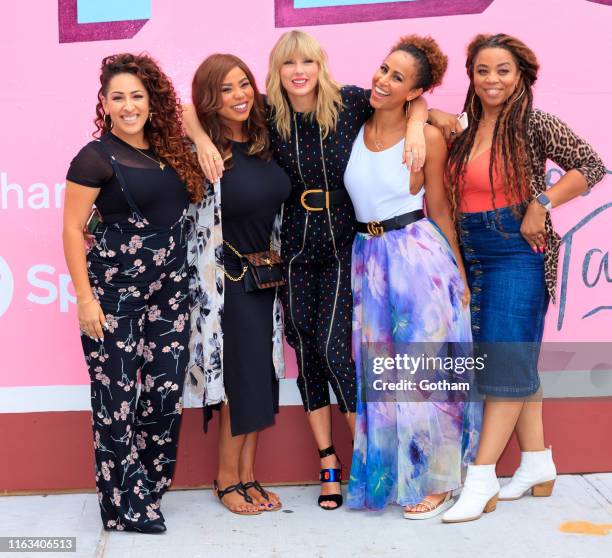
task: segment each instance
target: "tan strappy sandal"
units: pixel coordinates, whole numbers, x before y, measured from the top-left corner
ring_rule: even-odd
[[[448,509],[454,504],[454,500],[452,496],[452,491],[448,491],[444,499],[437,503],[431,500],[429,496],[424,497],[420,502],[410,507],[422,506],[426,509],[423,511],[404,511],[404,518],[417,520],[428,519],[436,516]]]

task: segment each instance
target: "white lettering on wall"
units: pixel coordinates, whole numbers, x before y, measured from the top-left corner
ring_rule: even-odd
[[[56,278],[55,274],[56,270],[53,266],[44,264],[39,264],[31,267],[28,271],[27,277],[29,284],[43,292],[36,293],[31,291],[27,296],[27,300],[33,303],[44,305],[51,304],[59,298],[60,312],[68,312],[69,308],[69,303],[76,303],[76,298],[70,293],[68,288],[71,282],[69,274],[59,274]]]
[[[14,288],[14,282],[11,270],[7,262],[0,256],[0,317],[4,314],[10,305],[13,296]]]
[[[0,172],[0,209],[24,209],[24,200],[28,208],[36,210],[54,208],[59,210],[62,206],[62,195],[65,188],[65,183],[56,183],[51,187],[42,182],[31,183],[25,190],[20,184],[9,182],[8,173]]]

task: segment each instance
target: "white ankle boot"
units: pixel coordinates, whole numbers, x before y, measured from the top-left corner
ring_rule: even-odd
[[[494,511],[496,507],[497,498],[500,487],[495,471],[495,465],[469,465],[463,489],[458,500],[455,505],[442,516],[443,523],[452,523],[470,521],[475,520],[480,518],[483,512],[486,513]]]
[[[515,500],[521,498],[530,488],[533,496],[550,496],[552,492],[556,477],[556,469],[552,457],[551,449],[546,449],[542,451],[526,452],[521,452],[521,462],[519,467],[515,472],[510,482],[501,488],[499,496],[499,500]]]

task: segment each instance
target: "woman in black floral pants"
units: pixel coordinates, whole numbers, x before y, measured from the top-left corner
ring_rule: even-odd
[[[160,508],[160,498],[172,481],[182,407],[181,396],[188,356],[189,318],[186,259],[185,214],[190,199],[202,198],[202,178],[182,134],[174,91],[168,79],[149,57],[126,55],[111,56],[103,60],[96,125],[102,137],[86,145],[73,160],[67,178],[63,236],[66,258],[76,291],[82,343],[90,374],[97,489],[104,528],[154,533],[166,531]],[[95,230],[92,248],[86,257],[81,233],[94,200],[103,220]]]

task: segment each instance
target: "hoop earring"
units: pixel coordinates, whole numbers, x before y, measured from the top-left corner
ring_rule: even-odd
[[[521,92],[512,103],[513,104],[515,103],[522,97],[526,90],[526,88],[524,85],[523,88]]]
[[[112,119],[109,114],[104,114],[104,122],[105,126],[109,129],[112,129],[113,125],[113,123]]]
[[[411,104],[411,100],[408,100],[405,109],[405,115],[406,119],[408,119],[408,115],[410,108]]]
[[[474,100],[476,96],[476,95],[474,92],[473,94],[470,101],[470,110],[472,117],[473,120],[477,120],[474,108]]]
[[[152,124],[152,118],[154,113],[153,112],[149,112],[148,119],[149,124]]]

